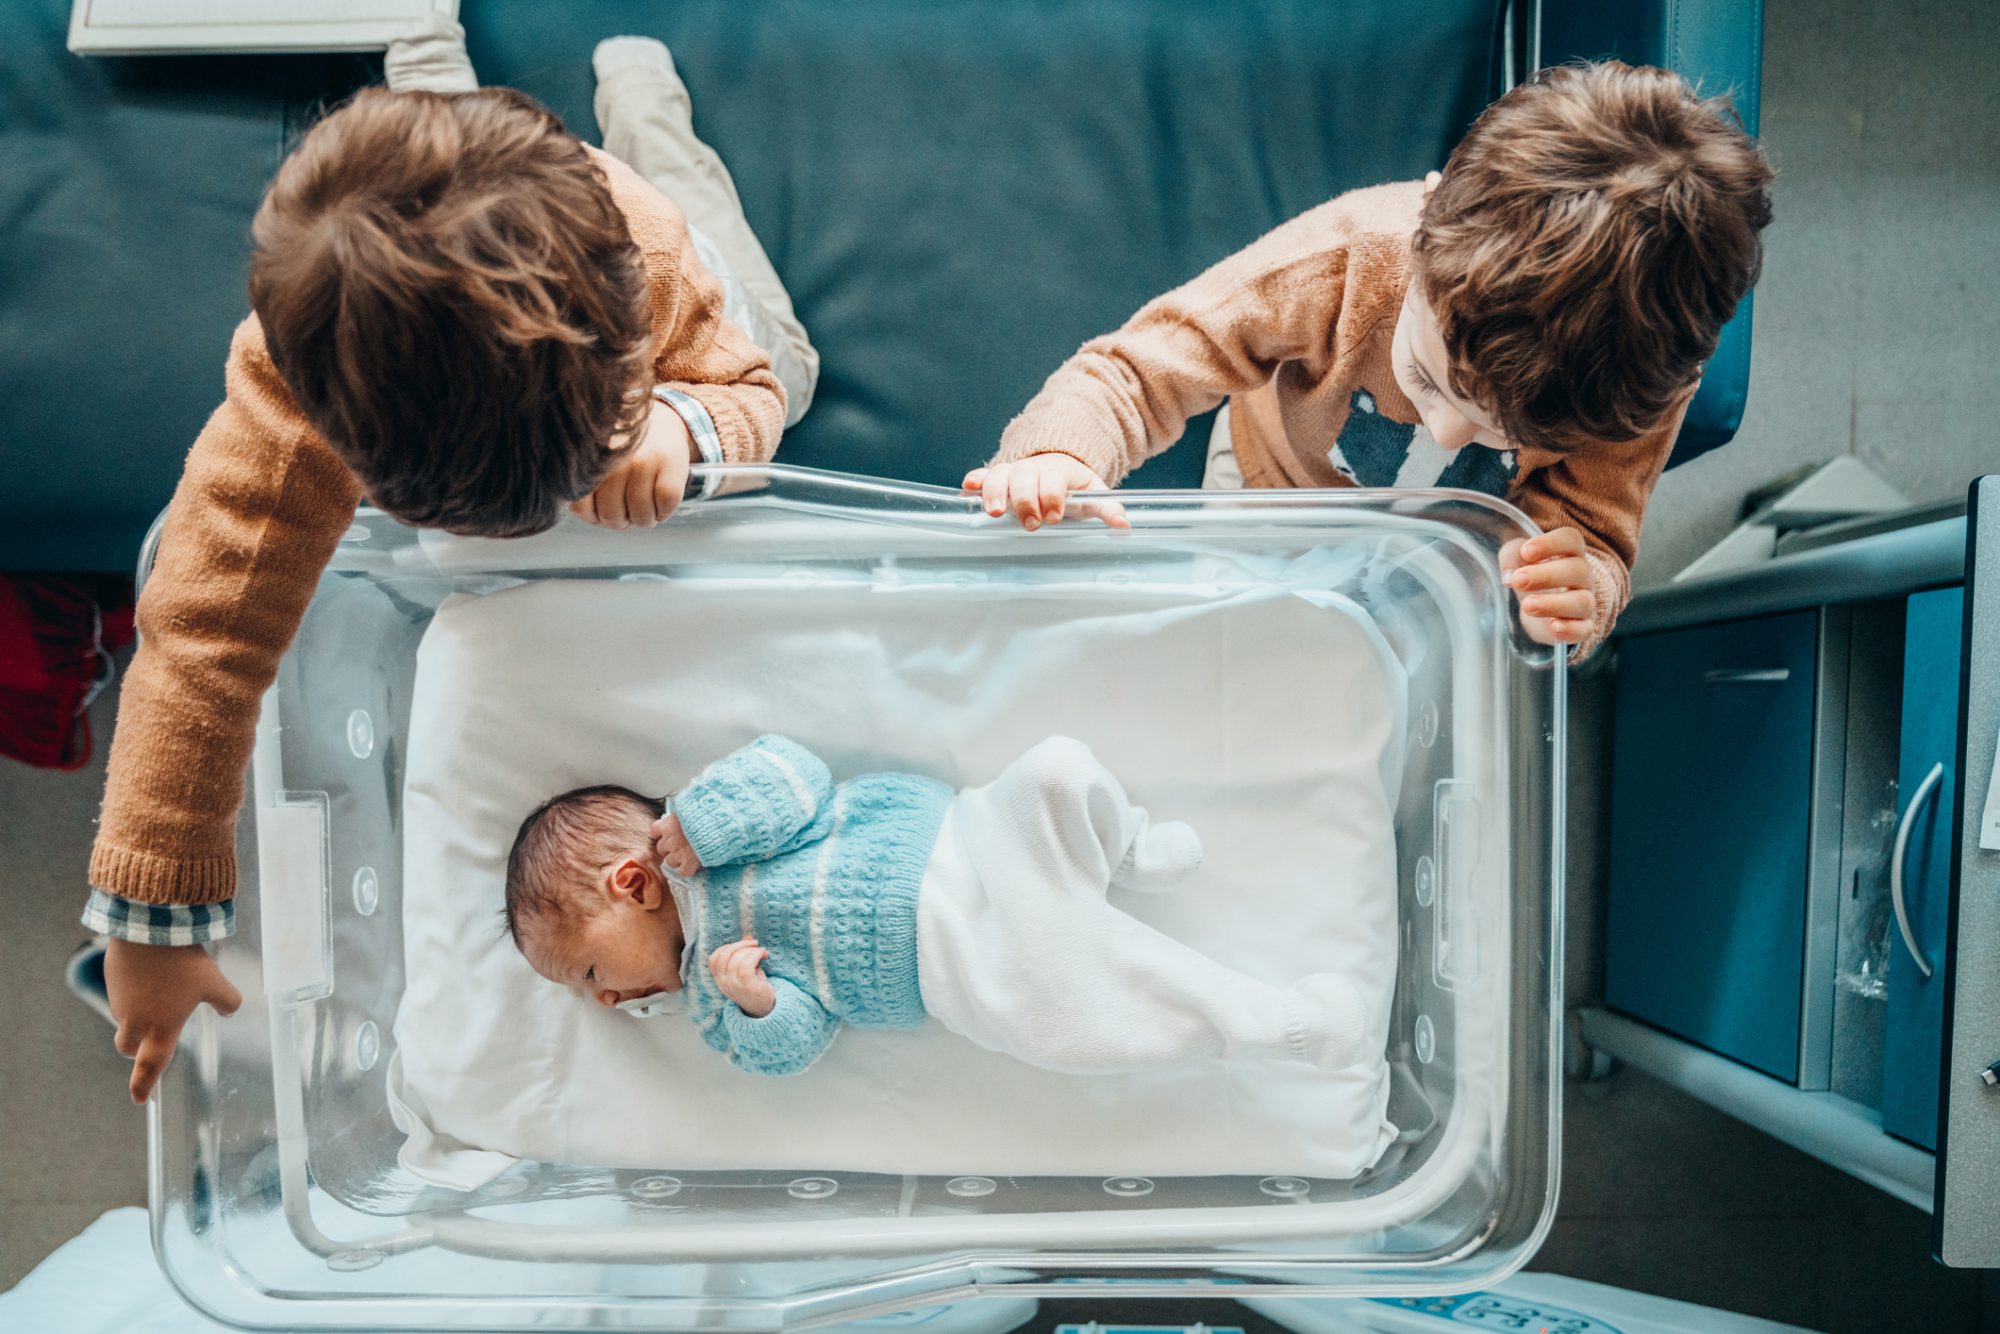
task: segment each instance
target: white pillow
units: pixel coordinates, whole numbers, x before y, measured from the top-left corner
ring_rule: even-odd
[[[419,651],[405,790],[404,930],[407,973],[389,1085],[409,1171],[431,1183],[472,1189],[518,1158],[599,1166],[1008,1175],[1288,1175],[1346,1179],[1371,1165],[1389,1142],[1386,1061],[1325,1073],[1294,1064],[1208,1062],[1117,1077],[1064,1076],[1027,1067],[931,1025],[914,1033],[846,1030],[808,1073],[781,1081],[736,1072],[674,1014],[642,1020],[601,1009],[534,975],[499,928],[503,858],[521,818],[544,797],[582,783],[615,782],[662,794],[758,732],[782,731],[815,748],[841,777],[870,769],[915,770],[961,786],[986,780],[1033,743],[1055,732],[1082,738],[1155,816],[1194,823],[1208,851],[1203,872],[1179,894],[1128,898],[1124,907],[1230,965],[1280,984],[1328,968],[1347,974],[1375,1005],[1374,1051],[1384,1048],[1397,958],[1396,867],[1388,773],[1399,758],[1402,679],[1366,616],[1343,598],[1257,593],[1217,603],[1131,592],[1113,608],[1099,590],[896,591],[769,583],[547,580],[441,607]]]

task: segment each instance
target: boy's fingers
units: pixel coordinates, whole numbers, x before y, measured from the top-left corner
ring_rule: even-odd
[[[961,482],[962,490],[968,493],[980,491],[988,469],[982,467],[974,469],[967,473]]]
[[[1034,488],[1035,479],[1023,469],[1017,469],[1010,485],[1010,505],[1015,518],[1027,529],[1032,531],[1040,526],[1039,509],[1039,496]]]
[[[129,1086],[131,1096],[134,1104],[143,1104],[153,1091],[171,1059],[175,1045],[174,1038],[153,1034],[146,1037],[141,1044],[135,1062]]]
[[[599,521],[594,492],[593,492],[574,502],[570,506],[571,511],[587,522],[595,524]]]
[[[1104,500],[1078,500],[1079,516],[1100,520],[1109,527],[1127,529],[1131,528],[1131,522],[1122,505],[1114,501]]]
[[[1523,625],[1533,640],[1545,644],[1579,643],[1587,634],[1591,623],[1586,619],[1558,618],[1527,616],[1523,618]]]
[[[1593,575],[1588,561],[1578,555],[1547,562],[1541,568],[1552,570],[1561,587],[1572,589],[1587,590],[1593,586]]]
[[[1509,578],[1509,584],[1518,591],[1583,588],[1588,586],[1590,575],[1588,563],[1579,557],[1553,559],[1519,567]]]
[[[998,517],[1005,513],[1007,506],[1007,489],[1006,482],[1008,467],[1000,466],[985,470],[981,484],[982,499],[985,510],[990,516]]]
[[[1526,615],[1556,620],[1588,618],[1593,609],[1593,599],[1588,592],[1568,590],[1561,592],[1542,594],[1523,600],[1522,609]]]
[[[1581,556],[1585,548],[1581,532],[1573,527],[1564,527],[1540,535],[1527,541],[1522,553],[1522,560],[1532,563],[1544,561],[1563,556]]]
[[[601,525],[616,529],[625,527],[627,521],[624,490],[615,476],[592,493],[597,502],[598,520]]]
[[[211,989],[205,998],[212,1007],[223,1017],[234,1015],[241,1006],[243,997],[240,990],[226,978],[218,976],[217,985]]]
[[[129,1024],[120,1023],[114,1033],[114,1049],[122,1056],[128,1059],[136,1057],[140,1043],[135,1032]]]
[[[1510,575],[1519,568],[1522,562],[1522,551],[1526,540],[1517,538],[1505,543],[1499,553],[1499,562],[1504,576]]]
[[[1038,490],[1041,515],[1046,523],[1061,523],[1069,489],[1068,479],[1056,468],[1043,469],[1039,478]]]
[[[649,527],[657,523],[660,517],[656,499],[656,487],[657,475],[653,469],[635,467],[630,469],[626,491],[626,512],[629,522],[635,525]]]

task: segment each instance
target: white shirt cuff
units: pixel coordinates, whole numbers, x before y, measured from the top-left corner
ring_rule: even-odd
[[[656,385],[652,392],[656,399],[674,409],[682,418],[688,429],[703,463],[718,464],[726,462],[713,420],[706,408],[693,396],[665,385]],[[690,483],[690,496],[706,497],[711,493],[718,479],[712,475]]]

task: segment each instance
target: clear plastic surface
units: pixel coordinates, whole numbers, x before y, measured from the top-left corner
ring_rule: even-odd
[[[1455,492],[1124,493],[1131,532],[1074,520],[1030,535],[948,491],[775,467],[714,469],[722,490],[653,532],[604,532],[572,523],[525,541],[438,539],[364,510],[338,549],[265,705],[239,835],[239,933],[217,952],[249,1001],[231,1021],[202,1011],[152,1110],[152,1227],[166,1272],[195,1304],[232,1323],[300,1328],[519,1329],[785,1329],[980,1298],[1063,1295],[1434,1295],[1490,1284],[1527,1260],[1553,1217],[1558,1155],[1554,990],[1559,976],[1564,663],[1521,635],[1496,564],[1501,545],[1534,530],[1520,513],[1487,497]],[[402,772],[418,643],[443,599],[546,579],[772,580],[991,586],[1101,609],[1139,596],[1204,602],[1267,586],[1343,595],[1370,614],[1410,677],[1408,739],[1396,819],[1401,961],[1390,1028],[1391,1116],[1402,1138],[1360,1177],[992,1178],[604,1169],[526,1161],[469,1195],[424,1185],[401,1170],[384,1085],[401,989]]]

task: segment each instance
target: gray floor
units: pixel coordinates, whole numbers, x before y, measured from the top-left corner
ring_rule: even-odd
[[[1741,437],[1727,449],[1664,478],[1647,520],[1639,583],[1660,582],[1730,527],[1745,492],[1802,464],[1853,452],[1920,501],[1958,493],[1974,473],[1999,469],[2000,378],[1991,369],[2000,321],[2000,18],[1990,0],[1881,5],[1852,0],[1773,0],[1768,6],[1764,138],[1781,174],[1765,279],[1759,290],[1751,401]],[[1978,1277],[1941,1270],[1928,1261],[1928,1219],[1631,1071],[1602,1084],[1569,1088],[1562,1212],[1537,1266],[1833,1331],[1981,1329],[1982,1295]],[[144,1118],[123,1099],[125,1065],[110,1049],[106,1028],[62,991],[56,969],[81,934],[74,917],[101,784],[101,762],[75,775],[41,774],[0,760],[0,885],[10,920],[0,939],[6,1020],[0,1034],[0,1289],[104,1208],[143,1201]],[[1601,762],[1601,705],[1587,680],[1576,691],[1571,997],[1596,991],[1595,931],[1601,879],[1594,813]],[[2000,1295],[1985,1293],[1986,1325],[2000,1329]],[[95,708],[100,738],[109,734],[110,700]]]
[[[124,1095],[129,1066],[111,1047],[109,1025],[71,998],[61,981],[61,964],[86,934],[78,923],[82,879],[102,791],[104,741],[110,732],[116,699],[108,692],[91,708],[93,727],[100,744],[92,763],[75,773],[50,773],[0,758],[0,891],[8,921],[0,936],[0,977],[7,980],[0,1034],[0,1266],[0,1290],[12,1285],[48,1251],[75,1234],[108,1207],[145,1203],[145,1117]]]

